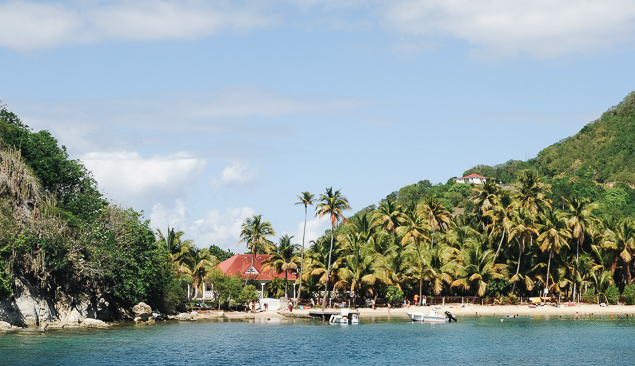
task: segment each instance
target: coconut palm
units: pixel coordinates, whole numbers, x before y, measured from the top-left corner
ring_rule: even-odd
[[[182,273],[186,272],[186,268],[184,266],[184,261],[188,256],[194,247],[193,241],[189,240],[182,241],[181,238],[185,233],[182,231],[175,232],[174,228],[168,228],[167,233],[167,237],[162,233],[160,229],[157,229],[159,239],[155,244],[164,248],[167,252],[169,257],[169,261],[173,263],[178,273]]]
[[[516,185],[517,193],[517,197],[520,206],[527,208],[533,214],[544,212],[545,208],[551,208],[551,201],[547,198],[546,193],[551,187],[541,182],[541,178],[536,172],[529,170],[523,170],[518,177],[518,182]]]
[[[274,244],[266,237],[276,235],[270,223],[262,220],[262,215],[255,215],[251,218],[247,218],[241,227],[240,238],[239,244],[244,242],[251,251],[252,253],[252,261],[251,266],[253,267],[255,257],[258,251],[259,250],[270,251]],[[250,274],[249,273],[245,283],[246,284],[249,279]]]
[[[195,291],[194,299],[198,297],[198,291],[204,279],[219,262],[207,249],[200,249],[196,247],[192,247],[187,256],[183,260],[184,266],[183,264],[184,273],[190,275],[192,279],[192,285]]]
[[[558,209],[551,209],[540,215],[540,223],[537,225],[539,233],[538,240],[542,252],[549,251],[549,258],[547,268],[547,272],[545,280],[545,293],[548,293],[549,283],[549,277],[551,260],[554,254],[558,254],[563,246],[569,247],[568,241],[571,237],[571,233],[564,216]]]
[[[425,243],[423,246],[423,261],[424,263],[422,273],[425,280],[429,282],[431,291],[436,295],[439,295],[443,289],[444,284],[450,285],[452,282],[452,273],[456,264],[455,262],[451,260],[453,252],[453,248],[443,245],[437,245],[433,248],[430,243]]]
[[[401,244],[404,246],[412,243],[416,249],[419,259],[420,266],[419,289],[419,299],[422,295],[423,279],[423,268],[424,264],[421,252],[421,246],[423,242],[430,240],[430,225],[428,220],[421,212],[408,210],[407,214],[407,218],[403,225],[397,229],[397,233],[402,236]]]
[[[576,263],[579,262],[580,254],[580,247],[583,243],[585,239],[585,234],[589,233],[589,232],[597,221],[592,215],[592,211],[599,206],[595,203],[591,203],[590,199],[583,197],[581,198],[576,195],[573,195],[570,200],[563,197],[564,202],[568,205],[569,212],[565,213],[572,234],[572,238],[576,239]],[[576,296],[577,283],[574,281],[573,297],[575,298]]]
[[[331,220],[332,229],[331,230],[331,238],[326,277],[325,291],[322,306],[326,308],[326,300],[328,295],[329,275],[330,275],[331,259],[335,229],[340,221],[347,222],[346,218],[343,214],[342,210],[351,210],[347,199],[341,194],[340,190],[333,191],[332,187],[328,188],[326,188],[326,193],[320,195],[319,202],[316,207],[316,216],[320,217],[329,216]]]
[[[358,294],[362,289],[367,288],[371,294],[374,294],[372,288],[376,281],[381,280],[385,282],[387,275],[378,264],[378,255],[372,242],[366,241],[359,232],[354,234],[347,234],[343,239],[343,249],[346,254],[340,260],[337,272],[340,281],[335,283],[334,288],[349,288],[353,293],[353,305],[355,306]]]
[[[273,270],[279,273],[283,271],[285,274],[285,296],[288,296],[288,271],[291,270],[296,269],[298,264],[300,263],[300,259],[295,253],[297,249],[297,245],[291,243],[292,236],[285,235],[280,238],[279,245],[274,247],[272,250],[273,255],[263,262],[262,270]]]
[[[294,204],[299,205],[304,205],[305,211],[304,225],[303,232],[302,243],[302,247],[300,261],[300,273],[299,286],[297,294],[297,298],[301,298],[302,286],[303,269],[304,259],[305,239],[307,218],[308,210],[308,205],[313,205],[314,194],[306,191],[298,195],[299,201]]]
[[[396,230],[406,219],[405,214],[401,210],[401,206],[394,201],[389,199],[386,199],[381,202],[379,207],[372,217],[374,222],[373,227],[377,226],[384,232],[394,234]]]
[[[499,198],[491,208],[491,209],[483,213],[483,216],[491,217],[491,223],[485,229],[492,228],[491,235],[493,237],[500,235],[500,241],[494,256],[494,260],[495,262],[504,242],[506,235],[509,231],[512,219],[513,210],[517,204],[512,199],[510,194],[507,190],[501,193]]]
[[[523,207],[518,207],[514,212],[509,227],[509,239],[511,242],[514,238],[518,245],[519,253],[515,275],[509,280],[513,284],[512,293],[514,292],[517,281],[522,280],[526,284],[530,283],[530,286],[526,286],[530,291],[533,287],[533,284],[529,278],[525,278],[526,276],[520,273],[521,259],[526,247],[527,238],[533,243],[533,235],[538,236],[538,232],[534,227],[534,216],[529,211],[529,210]]]
[[[618,264],[622,264],[623,272],[623,284],[630,284],[632,277],[632,265],[635,254],[635,222],[630,219],[624,219],[618,223],[615,227],[606,234],[603,244],[604,247],[612,250],[613,254],[613,260],[611,266],[611,274],[615,277],[615,272]]]
[[[450,221],[451,215],[449,211],[442,205],[439,199],[433,196],[428,196],[430,197],[424,199],[422,203],[419,207],[420,210],[427,219],[430,225],[432,233],[431,234],[431,246],[434,247],[434,233],[436,229],[443,230],[447,228]]]
[[[452,282],[451,287],[457,287],[467,291],[474,289],[477,296],[483,296],[487,288],[487,283],[494,279],[500,279],[504,277],[498,273],[493,261],[494,254],[490,249],[483,250],[483,247],[478,245],[471,245],[461,251],[456,268],[456,279]]]

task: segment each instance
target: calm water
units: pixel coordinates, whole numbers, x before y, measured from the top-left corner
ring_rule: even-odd
[[[402,318],[367,320],[358,325],[331,325],[312,320],[255,322],[217,322],[175,323],[152,326],[121,326],[103,330],[72,330],[50,331],[44,335],[37,332],[24,332],[0,334],[0,364],[114,365],[145,364],[230,365],[290,365],[401,365],[434,364],[506,365],[585,364],[632,365],[635,361],[635,319],[601,317],[576,319],[555,317],[505,319],[502,324],[499,317],[462,317],[457,324],[414,324]]]

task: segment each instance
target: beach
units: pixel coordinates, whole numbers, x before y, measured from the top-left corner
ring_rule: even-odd
[[[526,304],[512,305],[473,305],[447,304],[436,309],[440,313],[448,311],[458,318],[465,316],[498,316],[505,317],[513,315],[526,316],[561,316],[580,317],[596,315],[612,315],[616,317],[635,316],[635,306],[629,305],[610,305],[603,307],[599,305],[577,304],[573,306],[562,305],[558,306],[549,305],[530,307]],[[229,319],[242,319],[291,318],[306,318],[310,317],[308,309],[294,309],[293,312],[285,311],[269,311],[253,313],[233,312],[223,312],[223,316]],[[358,308],[360,319],[388,317],[407,317],[407,312],[429,312],[432,306],[410,306],[412,307],[391,308],[390,313],[386,307],[373,309],[367,308]],[[218,318],[220,312],[211,312],[207,314],[198,314],[202,318]]]

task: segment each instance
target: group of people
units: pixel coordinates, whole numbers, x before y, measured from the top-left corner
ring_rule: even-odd
[[[255,313],[257,309],[257,305],[259,305],[259,303],[255,301],[253,301],[249,303],[247,302],[244,303],[244,310],[246,314],[248,312]],[[268,303],[264,302],[262,307],[263,307],[262,311],[267,311],[268,309]]]

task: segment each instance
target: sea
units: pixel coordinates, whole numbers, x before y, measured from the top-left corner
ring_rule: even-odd
[[[358,325],[337,325],[319,320],[303,319],[288,320],[275,318],[254,320],[171,322],[149,326],[118,325],[105,329],[65,329],[42,332],[34,330],[0,333],[0,364],[7,365],[299,365],[596,365],[635,365],[635,318],[599,316],[564,317],[556,316],[521,316],[516,318],[504,316],[459,317],[458,323],[411,323],[405,316],[401,317],[361,319]]]

